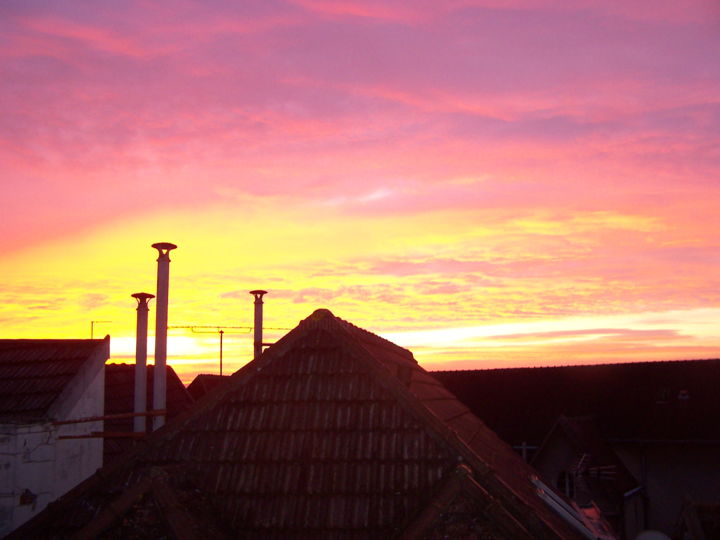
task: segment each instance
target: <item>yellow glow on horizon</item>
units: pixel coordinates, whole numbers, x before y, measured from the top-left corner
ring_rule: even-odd
[[[3,209],[0,224],[0,336],[8,338],[87,338],[95,320],[94,337],[111,334],[114,359],[132,360],[135,329],[135,292],[156,292],[156,253],[149,245],[164,241],[177,244],[170,269],[169,326],[224,326],[227,365],[236,368],[252,356],[251,336],[238,328],[253,325],[251,289],[266,289],[265,320],[268,328],[291,328],[319,307],[366,329],[392,337],[430,365],[464,366],[684,358],[720,355],[714,322],[720,303],[717,281],[720,175],[715,149],[718,83],[711,54],[720,43],[699,5],[641,7],[592,2],[579,11],[571,2],[537,6],[518,1],[490,26],[467,16],[465,2],[325,6],[331,2],[271,3],[259,10],[208,9],[202,2],[164,4],[87,2],[80,11],[71,3],[35,2],[3,19],[3,64],[12,79],[0,88]],[[187,379],[193,371],[219,368],[218,335],[171,330],[169,359]],[[345,70],[348,48],[367,40],[383,58]],[[513,39],[516,28],[533,29],[539,20],[554,40]],[[617,39],[603,40],[587,29],[599,19]],[[155,306],[151,301],[149,333],[152,338]],[[483,46],[499,40],[508,47]],[[272,330],[271,341],[285,332]]]
[[[712,346],[714,332],[691,310],[663,313],[672,321],[669,325],[645,324],[640,315],[582,316],[583,307],[565,306],[570,315],[542,316],[567,294],[577,298],[579,290],[589,298],[607,296],[608,283],[599,279],[573,278],[551,285],[533,275],[537,268],[588,252],[596,229],[605,223],[605,231],[655,231],[663,228],[651,218],[606,212],[573,213],[562,219],[541,213],[522,219],[491,213],[489,223],[481,222],[474,211],[430,211],[409,216],[344,214],[342,207],[322,209],[322,204],[291,204],[283,199],[238,197],[234,205],[224,204],[198,210],[189,219],[186,211],[163,211],[112,222],[87,233],[58,239],[7,256],[6,291],[15,291],[0,308],[0,315],[8,319],[3,332],[9,337],[88,337],[90,320],[113,322],[97,326],[95,336],[112,335],[113,361],[134,361],[135,305],[131,292],[155,292],[156,253],[149,244],[169,240],[180,247],[171,253],[170,325],[252,326],[252,303],[247,291],[256,287],[271,290],[266,300],[266,326],[291,328],[318,307],[328,307],[337,315],[408,348],[433,365],[454,362],[457,354],[469,361],[494,351],[504,358],[531,358],[557,347],[569,348],[602,343],[615,335],[601,332],[602,328],[680,328],[688,341]],[[168,359],[185,381],[198,371],[218,372],[218,336],[175,333],[169,336]],[[225,371],[232,372],[252,358],[251,337],[226,334]],[[515,265],[512,277],[500,274],[483,278],[483,267],[503,269],[505,264]],[[150,335],[152,339],[154,304],[151,300]],[[390,191],[377,198],[393,198]],[[152,362],[152,341],[147,349]]]

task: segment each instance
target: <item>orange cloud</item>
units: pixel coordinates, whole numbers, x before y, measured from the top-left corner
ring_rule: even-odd
[[[661,2],[651,12],[631,2],[474,1],[407,3],[303,0],[284,4],[257,2],[173,3],[169,6],[130,2],[109,8],[93,1],[68,4],[4,3],[0,25],[7,42],[0,55],[0,159],[3,163],[0,234],[0,317],[6,337],[85,337],[91,320],[109,320],[118,358],[131,357],[135,310],[130,293],[154,288],[154,241],[173,241],[180,246],[172,262],[171,317],[176,323],[245,326],[251,323],[249,289],[268,288],[267,313],[271,327],[289,328],[317,307],[329,307],[352,322],[381,333],[394,333],[425,362],[570,362],[708,355],[717,342],[697,319],[701,311],[711,320],[720,301],[718,278],[718,103],[720,45],[711,8],[701,0],[680,7]],[[177,332],[175,354],[184,376],[215,364],[215,337]],[[229,365],[240,366],[252,352],[241,334]],[[645,313],[669,314],[672,324],[640,320]],[[497,325],[530,325],[552,321],[555,327],[500,329]],[[594,318],[611,315],[630,319],[599,321]]]

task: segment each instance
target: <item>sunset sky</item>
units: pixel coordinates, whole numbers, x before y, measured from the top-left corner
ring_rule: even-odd
[[[0,269],[0,338],[87,338],[94,320],[97,335],[111,334],[113,361],[133,361],[136,291],[155,292],[156,242],[173,242],[169,325],[251,326],[253,289],[266,288],[266,326],[289,329],[317,308],[329,308],[334,314],[410,348],[427,369],[451,369],[720,357],[720,4],[714,0],[537,0],[151,1],[5,0],[0,3]],[[188,383],[197,372],[217,372],[218,336],[171,328],[168,360]],[[226,374],[248,361],[252,352],[249,331],[229,328],[225,336]],[[267,339],[276,340],[285,330],[271,330]]]

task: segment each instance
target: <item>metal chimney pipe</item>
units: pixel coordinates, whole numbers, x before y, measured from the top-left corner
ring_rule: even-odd
[[[146,367],[147,353],[148,313],[149,309],[148,304],[149,300],[156,296],[148,293],[141,292],[130,295],[137,300],[136,353],[134,395],[134,413],[137,414],[147,413],[147,371]],[[134,416],[134,432],[146,432],[146,416]]]
[[[263,295],[268,293],[267,291],[261,290],[254,290],[249,292],[255,297],[254,304],[254,359],[259,358],[262,353],[263,341]]]
[[[168,305],[170,251],[178,247],[171,243],[156,243],[151,246],[158,250],[156,317],[154,370],[153,399],[153,411],[166,410],[166,367],[167,345]],[[153,430],[157,430],[165,424],[165,415],[153,416]]]

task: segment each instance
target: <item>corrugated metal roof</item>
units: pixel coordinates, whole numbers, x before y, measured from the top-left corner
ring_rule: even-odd
[[[495,538],[577,538],[577,534],[537,499],[529,477],[532,471],[419,366],[408,351],[337,318],[326,310],[319,310],[181,417],[147,438],[146,445],[112,467],[104,469],[16,533],[25,537],[50,533],[60,538],[97,525],[91,516],[107,515],[110,503],[119,517],[102,526],[114,532],[128,520],[118,519],[131,508],[120,493],[141,484],[154,474],[167,474],[169,487],[182,502],[184,493],[193,493],[211,508],[214,526],[231,536],[249,538],[385,538],[400,535],[411,525],[425,534],[434,527],[450,527],[441,515],[426,512],[428,505],[469,500],[484,511],[467,522],[467,514],[453,509],[454,522],[464,519],[467,530],[492,531]],[[461,463],[466,463],[470,476],[456,496],[438,497]],[[207,520],[210,515],[188,504],[183,507],[196,523]]]
[[[602,436],[607,439],[720,441],[720,394],[717,390],[717,382],[720,378],[720,360],[682,361],[481,370],[463,371],[440,371],[431,373],[509,444],[518,445],[524,442],[538,446],[561,414],[571,417],[594,416]]]
[[[19,340],[0,340],[0,420],[13,421],[33,421],[47,419],[48,412],[67,385],[78,373],[89,358],[101,351],[106,345],[104,340],[17,339]]]

